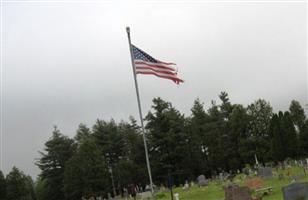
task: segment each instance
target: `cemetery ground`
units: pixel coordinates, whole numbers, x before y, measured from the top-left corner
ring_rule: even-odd
[[[233,180],[233,182],[228,181],[222,182],[215,180],[210,181],[209,185],[204,187],[199,188],[197,184],[189,188],[189,190],[184,191],[182,187],[177,187],[173,189],[173,193],[179,193],[180,200],[224,200],[224,192],[223,187],[229,184],[233,183],[237,184],[241,186],[245,186],[249,177],[243,174],[238,174]],[[282,187],[289,185],[293,182],[292,177],[302,174],[301,180],[298,180],[298,182],[308,182],[308,174],[304,175],[303,176],[304,172],[302,167],[291,167],[284,170],[277,170],[273,169],[273,177],[267,180],[263,180],[263,188],[268,187],[272,187],[273,191],[271,194],[263,196],[262,200],[283,200]],[[156,192],[156,199],[163,200],[171,200],[170,191],[166,191],[162,192]],[[285,178],[279,179],[279,174],[283,174]],[[256,192],[252,190],[252,196],[256,196]],[[250,178],[257,178],[257,176],[253,176]]]

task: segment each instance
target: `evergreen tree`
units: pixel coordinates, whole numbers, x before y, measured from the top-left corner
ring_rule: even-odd
[[[282,136],[283,142],[283,146],[285,150],[285,158],[290,158],[294,159],[298,158],[298,138],[289,112],[285,112],[281,121],[281,130],[283,134]]]
[[[224,123],[225,123],[224,119],[219,110],[219,107],[212,100],[212,106],[208,109],[208,113],[209,117],[206,123],[205,129],[207,141],[208,141],[207,146],[207,152],[210,166],[212,175],[216,175],[223,170],[226,169],[224,142],[225,139],[224,134]]]
[[[46,200],[64,200],[64,187],[63,183],[64,177],[65,163],[71,158],[74,153],[76,149],[76,145],[73,140],[61,134],[59,130],[55,127],[52,137],[45,143],[45,152],[40,152],[41,156],[39,160],[36,164],[42,171],[40,175],[45,182],[45,196]]]
[[[226,92],[222,92],[219,96],[220,99],[222,103],[219,106],[219,110],[221,118],[222,118],[219,122],[219,124],[221,132],[221,141],[220,146],[224,149],[223,154],[224,166],[223,168],[228,171],[234,168],[230,165],[232,163],[231,159],[233,159],[230,155],[231,151],[233,151],[235,147],[234,148],[234,144],[232,140],[232,136],[230,132],[230,122],[229,124],[230,119],[230,115],[231,115],[233,110],[233,106],[229,100],[228,94]]]
[[[108,167],[112,167],[116,165],[119,161],[124,153],[124,142],[123,135],[119,132],[118,127],[115,121],[113,119],[109,122],[103,121],[98,119],[96,123],[93,127],[93,135],[97,144],[101,150],[101,151],[105,158]]]
[[[116,170],[119,165],[124,158],[125,152],[125,142],[123,133],[119,130],[118,124],[117,124],[113,119],[108,122],[101,120],[97,120],[92,130],[94,139],[97,145],[101,152],[104,156],[106,165],[109,170],[112,170],[113,175],[115,182],[115,187],[119,185],[120,184],[119,179],[120,175],[118,174],[118,170]],[[110,193],[112,193],[112,187],[109,188]],[[110,180],[110,185],[111,187],[112,183]]]
[[[77,130],[76,136],[74,138],[78,144],[81,144],[83,141],[84,140],[88,139],[90,137],[91,133],[90,129],[84,124],[80,123],[82,124],[79,124],[79,126]]]
[[[205,174],[210,175],[210,167],[208,161],[208,149],[210,141],[208,139],[206,129],[206,123],[209,117],[204,108],[204,104],[199,101],[201,100],[196,99],[193,106],[191,110],[192,114],[190,118],[186,119],[186,123],[188,127],[186,132],[189,132],[188,136],[189,142],[188,140],[189,148],[189,156],[190,160],[187,164],[192,171],[194,178],[201,174]]]
[[[183,115],[173,107],[172,107],[171,103],[163,101],[161,98],[155,98],[153,101],[153,112],[149,112],[146,117],[147,124],[146,128],[148,131],[148,135],[151,164],[152,166],[153,177],[162,177],[157,179],[160,181],[165,181],[164,175],[166,176],[169,170],[175,173],[190,174],[190,169],[185,168],[187,161],[187,135],[184,131],[184,125],[185,119]],[[177,180],[183,182],[186,180]],[[181,177],[184,179],[184,175]]]
[[[43,200],[47,199],[46,196],[46,179],[42,179],[41,177],[38,177],[35,183],[35,192],[37,200]]]
[[[270,125],[270,134],[272,139],[271,142],[271,149],[270,154],[273,161],[278,162],[283,161],[286,157],[286,153],[285,148],[283,142],[284,142],[283,135],[280,124],[284,113],[280,112],[278,114],[274,114],[271,120]]]
[[[222,104],[220,106],[220,110],[222,115],[225,120],[228,120],[233,108],[232,107],[232,106],[229,100],[228,93],[224,92],[221,92],[219,96],[219,97],[222,102]]]
[[[297,153],[298,151],[298,140],[294,126],[290,115],[289,112],[282,113],[281,111],[277,114],[279,115],[275,114],[274,115],[271,121],[270,130],[271,135],[272,139],[272,150],[271,148],[272,159],[277,162],[282,161],[287,158],[291,158],[294,159],[298,157]]]
[[[299,154],[300,152],[299,156],[302,158],[307,158],[308,156],[308,120],[306,120],[301,130],[299,137]]]
[[[109,176],[107,168],[105,164],[104,157],[103,155],[92,139],[84,139],[77,151],[67,163],[66,163],[64,179],[64,187],[65,195],[67,199],[81,199],[81,197],[89,198],[93,195],[97,196],[105,193],[108,189]]]
[[[31,194],[31,192],[27,184],[27,177],[24,175],[25,174],[18,169],[19,168],[13,167],[10,173],[7,175],[6,180],[6,199],[9,200],[33,200]]]
[[[31,200],[37,200],[36,194],[35,191],[35,186],[33,181],[31,177],[32,176],[27,175],[29,176],[25,176],[25,179],[27,190],[31,198]]]
[[[115,177],[116,181],[122,187],[126,187],[130,184],[134,183],[135,184],[142,184],[144,185],[148,183],[148,179],[146,167],[146,163],[144,147],[142,135],[140,131],[140,127],[136,124],[136,120],[131,117],[130,119],[130,123],[122,122],[118,125],[118,129],[123,136],[124,144],[124,152],[123,157],[115,169],[115,173],[119,176]]]
[[[298,139],[298,143],[297,156],[302,158],[306,158],[308,155],[308,130],[306,118],[304,110],[298,101],[292,100],[292,101],[289,108],[290,112],[290,118],[291,118],[295,128],[297,137]]]
[[[6,181],[4,176],[1,170],[0,171],[0,200],[5,200],[6,198]]]
[[[249,136],[247,139],[247,147],[246,152],[250,159],[250,160],[254,160],[254,156],[256,155],[259,161],[264,163],[271,160],[267,152],[270,150],[270,137],[269,132],[270,122],[273,114],[272,112],[272,108],[269,103],[262,99],[260,99],[249,105],[247,109],[247,112],[249,116]]]
[[[229,131],[229,145],[227,149],[226,150],[228,157],[228,165],[231,170],[235,172],[237,169],[241,169],[244,167],[245,163],[243,159],[242,153],[245,148],[245,140],[247,139],[248,131],[249,117],[248,117],[246,109],[241,105],[233,105],[232,113],[230,115],[230,119],[228,123]]]
[[[290,112],[290,116],[292,120],[298,131],[298,132],[303,128],[306,119],[304,110],[298,101],[292,100],[292,101],[289,108]]]

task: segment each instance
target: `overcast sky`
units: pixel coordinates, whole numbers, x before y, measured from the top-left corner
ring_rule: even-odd
[[[125,28],[128,24],[131,28],[132,42],[159,60],[176,62],[179,69],[179,76],[185,79],[185,83],[178,86],[169,80],[148,76],[138,76],[143,112],[148,112],[153,98],[159,96],[168,101],[188,116],[193,102],[198,97],[208,106],[211,100],[217,100],[217,95],[222,91],[227,91],[232,102],[246,105],[261,97],[270,101],[275,111],[288,109],[291,99],[299,100],[303,105],[307,102],[306,37],[306,4],[302,2],[288,3],[279,2],[261,3],[184,1],[151,1],[147,3],[139,1],[112,1],[84,3],[71,1],[54,3],[42,2],[38,3],[6,2],[3,8],[3,32],[2,117],[2,129],[3,139],[1,149],[3,157],[2,169],[6,174],[14,165],[34,177],[40,172],[34,164],[35,159],[39,157],[38,151],[43,149],[44,143],[51,135],[53,125],[57,125],[63,133],[72,137],[79,123],[85,123],[91,127],[97,118],[108,120],[112,118],[119,120],[127,120],[130,114],[138,119],[138,114],[127,37]]]

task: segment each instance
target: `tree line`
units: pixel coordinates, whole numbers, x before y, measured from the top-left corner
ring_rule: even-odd
[[[195,180],[198,175],[203,174],[208,177],[212,177],[223,171],[232,173],[242,169],[248,165],[254,165],[256,158],[264,165],[269,164],[274,165],[287,159],[303,159],[308,157],[308,121],[303,108],[298,101],[292,100],[288,111],[274,113],[270,103],[262,99],[257,100],[247,106],[231,103],[226,92],[219,94],[220,103],[213,102],[207,107],[198,98],[193,102],[190,116],[185,116],[170,103],[159,98],[154,98],[152,108],[145,117],[147,140],[153,179],[156,185],[166,185],[168,175],[172,175],[174,184],[184,183],[185,180]],[[36,164],[42,171],[35,183],[16,168],[9,173],[5,179],[0,173],[0,186],[4,185],[6,187],[0,187],[0,199],[15,200],[11,195],[10,185],[13,177],[19,174],[19,180],[23,186],[16,184],[14,195],[18,194],[23,195],[25,200],[68,200],[79,199],[93,195],[101,195],[105,196],[109,193],[121,194],[123,188],[127,187],[132,183],[144,188],[148,181],[143,143],[141,130],[135,119],[131,117],[128,121],[115,122],[114,120],[97,120],[94,125],[90,128],[84,124],[80,124],[74,138],[70,138],[61,133],[59,129],[55,127],[51,137],[45,144],[45,148],[41,152]]]

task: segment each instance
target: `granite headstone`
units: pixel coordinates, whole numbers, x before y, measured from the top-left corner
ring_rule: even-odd
[[[239,187],[238,185],[232,184],[233,185],[229,185],[225,187],[224,186],[225,196],[225,200],[251,200],[250,189],[247,187]]]
[[[197,182],[198,180],[198,185],[199,187],[206,186],[208,185],[208,181],[206,179],[204,175],[200,175],[199,177],[198,175]]]
[[[308,183],[306,182],[302,183],[294,183],[289,185],[282,188],[284,200],[308,200]]]
[[[273,178],[271,177],[273,176],[272,169],[269,167],[261,167],[263,168],[259,168],[257,172],[257,175],[262,178],[265,179]]]

